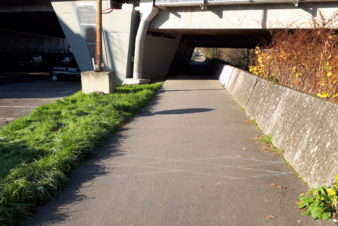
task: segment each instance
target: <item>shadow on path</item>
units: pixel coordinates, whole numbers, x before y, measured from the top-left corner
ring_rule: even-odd
[[[104,164],[104,162],[111,161],[116,158],[122,157],[126,154],[121,150],[120,146],[127,138],[123,136],[124,132],[128,130],[127,128],[120,128],[113,133],[111,137],[107,139],[102,146],[97,149],[96,151],[91,153],[87,156],[85,161],[81,163],[76,169],[72,170],[68,177],[69,182],[64,190],[60,192],[59,196],[52,200],[44,206],[39,207],[36,215],[32,220],[31,225],[41,225],[58,224],[66,221],[73,213],[70,207],[75,204],[87,199],[94,199],[94,197],[88,197],[80,190],[96,181],[99,178],[113,173],[115,167],[111,167],[111,164]],[[143,110],[143,113],[138,114],[139,117],[145,114],[150,114],[154,106],[159,102],[161,98],[158,94],[152,100]],[[136,117],[132,117],[127,123],[131,123]]]
[[[68,178],[70,182],[66,185],[67,187],[59,196],[52,200],[44,206],[38,207],[38,214],[40,215],[39,220],[31,222],[31,225],[41,225],[56,224],[60,222],[64,222],[69,216],[73,212],[69,211],[64,211],[68,207],[73,204],[81,201],[87,199],[92,199],[92,197],[88,197],[80,192],[80,188],[85,187],[87,183],[94,181],[99,177],[111,173],[112,169],[107,169],[102,162],[108,159],[113,158],[124,156],[124,152],[118,151],[121,141],[125,139],[121,134],[121,132],[127,130],[123,128],[116,131],[116,134],[109,139],[106,144],[101,147],[98,151],[90,153],[86,158],[86,160],[76,169],[72,170]],[[59,212],[59,207],[62,206],[62,212]]]
[[[143,117],[145,116],[162,115],[166,115],[183,114],[188,114],[199,113],[212,111],[215,109],[205,108],[189,108],[185,109],[181,109],[167,110],[155,112],[153,113],[149,113],[145,115],[143,115]]]

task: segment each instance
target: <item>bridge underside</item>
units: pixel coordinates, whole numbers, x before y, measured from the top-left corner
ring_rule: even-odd
[[[180,70],[187,71],[189,66],[191,57],[195,48],[197,47],[216,48],[239,48],[252,49],[263,42],[268,43],[271,39],[270,32],[266,30],[255,30],[251,29],[235,30],[224,29],[212,30],[164,30],[152,31],[148,33],[145,44],[143,61],[144,65],[143,69],[143,73],[146,78],[166,77],[169,73],[178,73]]]
[[[204,30],[191,30],[188,29],[184,30],[158,30],[149,33],[154,34],[160,36],[181,36],[183,41],[189,42],[192,46],[199,47],[208,47],[231,48],[254,48],[258,44],[263,41],[270,41],[270,33],[273,31],[254,29],[248,29],[236,30],[224,29],[210,30],[212,29]]]
[[[63,57],[68,53],[68,44],[65,39],[65,37],[58,20],[54,12],[49,10],[43,11],[6,11],[2,8],[0,11],[0,71],[13,72],[36,70],[39,71],[49,71],[51,66],[54,64],[54,60],[58,60]],[[29,62],[33,56],[41,56],[43,60],[43,63],[41,67],[34,66],[27,64],[27,66],[19,66],[25,62]],[[13,5],[12,3],[8,3],[7,6]]]
[[[8,30],[12,31],[29,33],[47,36],[54,37],[64,38],[64,34],[59,23],[57,18],[54,12],[0,12],[0,30]]]
[[[269,42],[270,38],[270,32],[275,30],[294,29],[312,29],[325,23],[327,28],[338,29],[338,20],[329,21],[337,15],[338,2],[303,2],[297,7],[290,2],[289,4],[267,4],[227,5],[210,6],[203,10],[199,7],[188,7],[178,1],[176,7],[164,7],[160,6],[160,10],[156,17],[152,20],[149,26],[150,35],[154,35],[159,39],[158,44],[151,44],[146,41],[144,62],[145,60],[144,75],[150,77],[167,74],[162,65],[185,63],[189,60],[194,47],[241,48],[253,48],[261,42]],[[171,40],[179,38],[181,42],[170,45],[166,44]],[[159,57],[164,53],[170,56],[174,56],[176,58],[166,59]],[[159,48],[156,46],[169,46],[166,50]],[[151,62],[156,62],[156,64],[151,64]]]
[[[11,0],[9,1],[1,1],[0,4],[0,12],[53,12],[53,9],[49,0]]]

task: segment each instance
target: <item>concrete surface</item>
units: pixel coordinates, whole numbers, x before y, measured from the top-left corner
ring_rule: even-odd
[[[122,82],[125,78],[132,77],[132,57],[134,49],[134,43],[138,21],[138,13],[134,10],[119,10],[115,9],[111,11],[106,11],[103,15],[103,56],[104,66],[106,71],[114,71],[118,82]],[[96,1],[65,1],[51,0],[52,4],[68,42],[73,52],[79,66],[82,72],[93,70],[92,63],[92,58],[95,58],[95,44],[96,14]],[[109,1],[103,1],[103,9],[110,9]]]
[[[93,70],[93,66],[91,58],[95,56],[92,49],[95,49],[95,35],[93,34],[95,31],[95,3],[92,1],[82,1],[78,3],[74,1],[51,1],[54,10],[57,16],[65,36],[73,53],[79,67],[81,71],[88,71]],[[86,18],[82,13],[80,19],[80,12],[87,13]],[[82,23],[87,25],[80,26]],[[91,45],[91,51],[89,49]]]
[[[104,41],[103,45],[105,68],[108,71],[114,71],[117,77],[117,82],[122,82],[126,78],[132,78],[134,48],[135,42],[135,38],[137,30],[139,18],[139,13],[132,9],[130,10],[115,10],[109,13],[103,14]],[[105,8],[109,8],[109,6]]]
[[[136,85],[145,84],[149,84],[151,81],[148,79],[139,79],[127,78],[129,79],[125,79],[122,84],[125,85]]]
[[[263,145],[253,139],[259,132],[255,126],[246,122],[246,115],[215,79],[181,77],[166,81],[163,88],[150,106],[117,133],[93,156],[71,173],[69,184],[57,199],[40,208],[33,221],[33,225],[79,225],[83,226],[102,225],[126,226],[133,225],[160,226],[190,226],[207,226],[224,225],[228,226],[267,225],[330,225],[329,222],[314,221],[301,215],[294,204],[299,194],[307,189],[275,153],[261,151]]]
[[[116,85],[115,78],[115,74],[112,72],[103,72],[87,71],[81,73],[81,78],[82,92],[88,94],[94,92],[100,92],[108,94],[113,93],[115,90]]]
[[[144,63],[143,70],[144,78],[154,78],[163,77],[167,76],[173,60],[181,39],[181,35],[177,35],[170,38],[166,37],[159,37],[150,35],[146,35],[145,42],[143,58],[143,65]]]
[[[201,10],[200,7],[183,7],[167,8],[167,10],[162,10],[151,23],[149,29],[156,31],[161,31],[178,32],[186,30],[191,33],[207,34],[218,30],[221,34],[225,30],[258,29],[296,29],[300,28],[305,29],[313,28],[313,20],[319,22],[321,19],[320,12],[327,20],[337,14],[338,2],[331,2],[329,3],[301,3],[299,7],[296,7],[292,4],[282,4],[242,5],[211,6],[206,10]],[[338,22],[336,21],[329,26],[332,28],[338,28]]]
[[[55,100],[72,94],[80,89],[80,82],[52,82],[49,76],[37,74],[12,74],[8,75],[2,74],[0,76],[0,128],[16,118],[26,116],[38,106],[55,101]]]
[[[284,87],[280,86],[257,77],[249,73],[230,66],[224,66],[220,78],[220,80],[227,90],[246,111],[251,118],[254,118],[264,133],[272,135],[274,144],[281,149],[285,158],[311,187],[317,187],[325,184],[330,185],[335,179],[335,177],[338,173],[338,104],[321,99]]]

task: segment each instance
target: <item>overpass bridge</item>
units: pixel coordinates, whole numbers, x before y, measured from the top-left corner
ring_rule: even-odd
[[[252,48],[258,44],[262,37],[268,37],[268,29],[312,29],[314,21],[320,21],[323,15],[327,20],[337,14],[338,2],[333,0],[314,0],[300,1],[294,0],[205,0],[201,1],[193,0],[142,0],[137,8],[126,5],[118,10],[110,10],[110,1],[104,1],[103,7],[104,11],[103,19],[104,35],[104,52],[105,70],[114,71],[120,81],[129,78],[139,79],[144,78],[155,78],[167,75],[173,61],[179,62],[191,55],[191,49],[198,46],[219,47]],[[52,0],[52,5],[80,66],[83,71],[92,70],[92,60],[94,56],[95,38],[95,20],[96,6],[95,1],[66,1]],[[338,28],[338,22],[330,24],[330,28]]]
[[[114,3],[109,0],[103,0],[104,15],[103,13],[104,62],[106,70],[115,72],[119,81],[129,78],[137,79],[162,77],[168,74],[172,62],[181,62],[189,57],[194,47],[216,47],[253,48],[264,38],[269,38],[268,30],[283,29],[312,29],[314,20],[320,22],[324,16],[327,20],[338,14],[338,2],[334,0],[183,0],[141,0],[139,6],[125,5],[120,9],[111,9]],[[30,29],[40,34],[51,34],[55,37],[65,36],[82,71],[93,70],[92,59],[95,55],[96,5],[96,0],[14,0],[0,3],[0,16],[3,21],[11,16],[26,15],[31,15],[30,26],[21,26],[14,22],[10,23],[22,30]],[[34,26],[34,20],[45,20],[49,22]],[[334,29],[338,28],[338,22],[334,21],[329,27]],[[6,23],[2,22],[1,27],[6,27]],[[20,22],[25,21],[22,16]],[[57,23],[57,18],[61,27]]]

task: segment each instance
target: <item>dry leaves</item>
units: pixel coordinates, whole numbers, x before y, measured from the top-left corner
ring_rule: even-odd
[[[271,215],[268,216],[266,216],[265,219],[270,220],[278,217]]]
[[[287,189],[287,188],[273,183],[269,185],[272,187],[274,187],[278,189]]]

